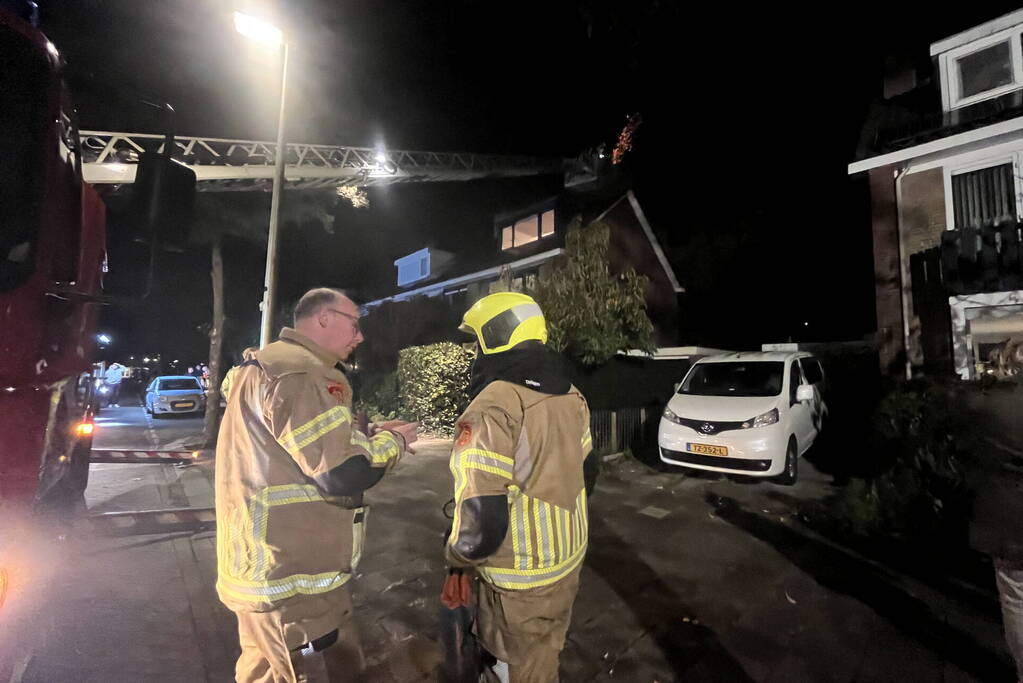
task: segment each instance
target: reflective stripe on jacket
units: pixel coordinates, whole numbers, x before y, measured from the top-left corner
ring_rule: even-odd
[[[220,393],[225,402],[228,401],[233,382],[239,366],[232,366],[226,373],[220,387]]]
[[[314,481],[352,457],[365,457],[373,467],[389,468],[398,460],[403,443],[388,431],[370,438],[353,428],[351,409],[351,389],[338,358],[292,330],[285,329],[280,340],[255,353],[235,373],[217,447],[216,484],[218,578],[217,589],[222,601],[234,611],[265,611],[286,607],[290,619],[313,618],[324,613],[323,601],[348,581],[361,556],[367,510],[361,506],[361,495],[354,499],[329,496]]]
[[[455,488],[455,511],[447,551],[448,561],[455,565],[478,564],[478,574],[491,585],[508,590],[522,590],[551,585],[571,574],[582,562],[587,547],[588,523],[582,462],[592,449],[589,425],[589,411],[584,398],[574,387],[565,395],[544,394],[513,383],[494,380],[477,397],[458,420],[456,440],[450,462]],[[507,501],[508,529],[498,551],[476,564],[457,553],[460,537],[473,535],[484,520],[464,518],[478,508],[463,505],[473,497],[504,495]]]

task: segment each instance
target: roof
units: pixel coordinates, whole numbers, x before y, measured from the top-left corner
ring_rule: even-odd
[[[717,363],[743,361],[750,362],[783,362],[793,358],[810,357],[811,354],[804,352],[737,352],[720,355],[708,356],[703,358],[697,362],[704,363]]]
[[[635,349],[624,351],[619,351],[617,355],[623,355],[635,357],[650,358],[657,360],[670,360],[687,359],[696,356],[703,356],[733,353],[726,350],[695,346],[687,346],[685,347],[659,347],[652,353],[647,353],[641,350]]]
[[[685,291],[678,281],[673,269],[669,262],[640,205],[632,190],[629,190],[626,195],[653,249],[673,288],[676,293],[682,293]]]
[[[669,282],[676,293],[684,292],[634,193],[629,190],[609,198],[607,194],[593,199],[582,192],[566,192],[561,199],[572,214],[578,213],[582,215],[586,223],[601,219],[624,201],[628,202]],[[498,276],[506,268],[513,272],[538,265],[565,253],[565,249],[559,247],[534,254],[514,261],[501,263],[463,275],[427,284],[420,287],[364,303],[363,308],[371,308],[389,301],[402,301],[417,296],[436,296],[453,287],[465,285]],[[547,198],[522,207],[519,211],[502,213],[494,219],[511,220],[524,213],[551,205],[551,199]],[[599,212],[593,209],[595,203],[601,200],[609,203],[596,203],[600,208]]]
[[[993,138],[1023,132],[1023,96],[1018,89],[946,112],[947,103],[943,105],[938,71],[931,74],[932,69],[938,68],[934,62],[919,62],[915,68],[916,77],[923,79],[918,87],[890,98],[874,102],[868,115],[854,162],[847,167],[850,175],[890,165],[905,164],[923,156],[946,152],[955,153],[965,146],[983,141],[994,143]],[[1023,9],[1020,9],[931,44],[930,55],[934,57],[1023,24]]]
[[[198,378],[190,375],[164,375],[153,378],[157,380],[180,379],[188,379],[198,381]]]
[[[857,161],[848,165],[848,174],[851,175],[894,164],[899,164],[931,154],[946,152],[996,138],[1023,136],[1023,108],[1003,113],[1012,117],[1005,120],[997,120],[997,116],[990,119],[976,120],[963,124],[924,131],[906,141],[908,146]],[[886,148],[882,142],[881,149]]]
[[[615,209],[618,205],[627,200],[657,259],[675,293],[684,293],[684,289],[680,284],[673,269],[666,256],[634,192],[630,189],[623,194],[619,195],[602,211],[590,218],[584,214],[587,223],[603,219]]]
[[[932,57],[978,40],[1019,24],[1023,23],[1023,9],[1019,9],[954,35],[931,44],[929,53]]]
[[[548,261],[565,252],[563,248],[557,248],[536,254],[508,263],[500,264],[492,267],[449,279],[428,284],[421,287],[365,303],[362,307],[366,309],[374,307],[389,301],[402,301],[418,296],[436,296],[442,294],[444,290],[454,287],[465,285],[498,276],[506,267],[513,272]]]

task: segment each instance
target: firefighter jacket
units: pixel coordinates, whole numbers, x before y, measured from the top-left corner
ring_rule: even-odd
[[[240,366],[236,365],[230,368],[226,373],[220,387],[220,393],[222,398],[225,402],[229,400],[231,388],[238,370]],[[244,350],[243,355],[243,360],[247,361],[253,358],[257,350],[251,347]]]
[[[313,622],[330,613],[348,597],[340,589],[351,577],[362,552],[367,510],[362,504],[362,491],[376,483],[398,459],[406,446],[402,436],[386,431],[369,438],[353,427],[352,392],[339,359],[297,332],[285,328],[280,340],[253,354],[237,371],[218,440],[215,477],[217,518],[218,594],[226,606],[241,613],[280,610],[285,622]]]
[[[571,575],[582,563],[587,544],[587,507],[582,464],[591,450],[588,404],[576,388],[570,386],[566,393],[546,394],[509,381],[497,380],[487,383],[457,422],[458,433],[450,461],[455,487],[455,513],[445,555],[452,566],[475,565],[481,578],[496,588],[517,591],[549,586]]]
[[[232,366],[225,375],[220,387],[220,394],[225,402],[229,400],[230,392],[234,382],[235,376],[238,370],[239,366]]]

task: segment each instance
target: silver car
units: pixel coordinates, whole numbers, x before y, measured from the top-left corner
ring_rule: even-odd
[[[200,413],[205,412],[205,392],[198,378],[186,376],[161,376],[154,378],[147,388],[144,403],[145,410],[155,418],[165,414]]]

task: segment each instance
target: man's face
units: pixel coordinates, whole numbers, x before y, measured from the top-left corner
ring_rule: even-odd
[[[359,326],[360,312],[354,303],[346,298],[338,297],[331,303],[323,307],[319,312],[318,320],[322,333],[322,346],[345,361],[355,349],[364,339]]]

